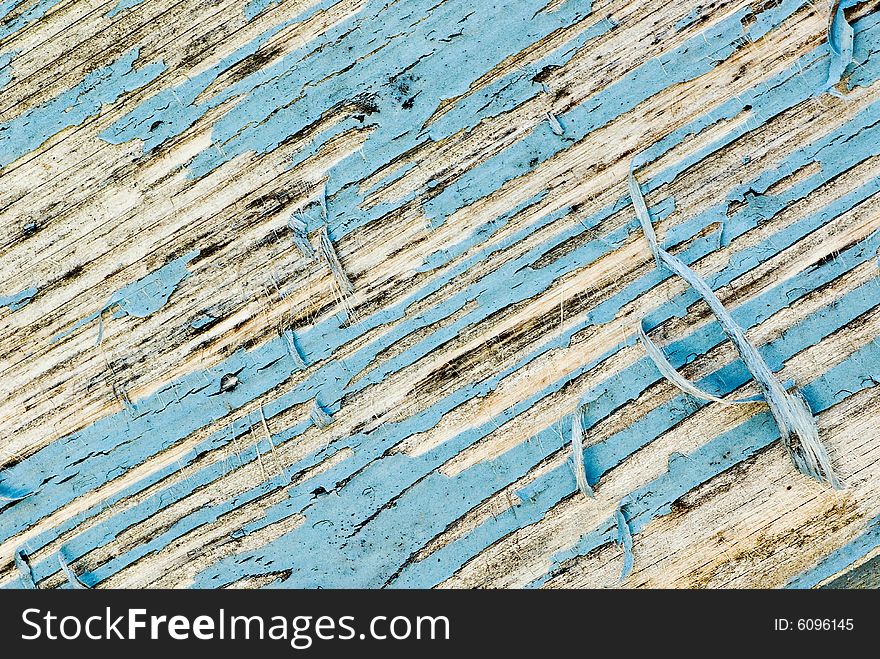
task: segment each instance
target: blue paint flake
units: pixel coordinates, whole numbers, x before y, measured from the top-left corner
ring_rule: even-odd
[[[4,296],[0,296],[0,307],[7,307],[13,312],[22,308],[28,304],[34,299],[38,292],[37,287],[30,287],[15,294]]]
[[[112,18],[124,12],[129,9],[141,4],[145,0],[119,0],[115,7],[105,14],[108,18]]]
[[[172,261],[137,281],[119,290],[113,294],[107,304],[107,309],[113,309],[113,318],[119,318],[129,315],[140,318],[144,318],[157,311],[165,305],[173,292],[184,278],[190,274],[187,268],[188,263],[199,255],[199,250],[194,250]]]
[[[191,321],[190,326],[195,329],[201,329],[210,325],[216,321],[216,318],[208,314],[204,314],[199,316]]]
[[[833,88],[841,81],[847,68],[853,63],[854,49],[854,28],[847,21],[844,14],[844,10],[857,4],[858,0],[834,0],[832,7],[832,16],[828,33],[828,46],[830,53],[830,60],[827,78],[819,92],[829,92],[837,96],[842,95]]]

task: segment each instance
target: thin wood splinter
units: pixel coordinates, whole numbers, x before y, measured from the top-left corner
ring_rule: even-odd
[[[628,185],[632,201],[643,232],[658,266],[664,266],[685,280],[709,306],[728,338],[734,345],[761,390],[779,429],[782,441],[798,470],[816,480],[828,483],[834,490],[844,488],[834,471],[828,453],[819,438],[815,419],[803,395],[799,391],[787,392],[755,347],[750,344],[745,335],[707,283],[679,259],[659,247],[644,198],[633,172],[633,162],[628,173]],[[642,338],[642,343],[660,370],[671,382],[689,393],[693,393],[695,386],[682,386],[683,377],[668,377],[671,367],[665,359],[656,359],[660,349]],[[647,338],[640,324],[638,336]],[[700,393],[705,398],[708,394]]]

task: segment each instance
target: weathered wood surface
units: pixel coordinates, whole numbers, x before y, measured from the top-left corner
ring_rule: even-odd
[[[880,272],[880,17],[876,0],[846,10],[855,31],[855,61],[838,87],[845,99],[817,92],[829,73],[828,6],[805,0],[682,2],[398,0],[167,1],[11,0],[0,7],[0,385],[0,487],[32,496],[0,506],[0,584],[21,586],[12,556],[24,553],[40,588],[67,584],[55,555],[61,552],[90,586],[606,586],[747,587],[876,585],[880,469]],[[690,399],[661,378],[634,337],[641,317],[681,372],[720,396],[739,397],[757,391],[706,307],[682,281],[656,269],[626,193],[625,172],[638,153],[646,153],[639,175],[661,241],[708,279],[779,375],[803,388],[846,489],[837,493],[796,472],[764,404],[723,407]],[[296,246],[289,218],[304,221],[314,249],[325,226],[354,292],[344,297],[322,258],[309,259]],[[569,461],[571,418],[585,404],[585,465],[595,499],[578,494]],[[633,532],[634,571],[622,581],[615,512],[621,507]],[[325,427],[312,408],[316,399],[333,421]]]

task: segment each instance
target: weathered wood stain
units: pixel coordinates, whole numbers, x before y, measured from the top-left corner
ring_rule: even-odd
[[[0,14],[0,496],[0,585],[21,587],[27,570],[39,587],[70,587],[59,554],[87,587],[418,586],[774,587],[877,585],[880,448],[880,15],[877,0],[843,5],[855,33],[853,57],[838,80],[828,36],[830,7],[805,0],[695,2],[538,0],[481,4],[462,0],[217,0],[8,0]],[[628,196],[625,174],[638,153],[641,183],[661,245],[704,277],[778,377],[803,390],[845,490],[834,492],[794,470],[765,404],[722,406],[689,397],[664,379],[636,339],[639,319],[680,373],[717,397],[742,398],[758,391],[714,317],[685,282],[656,267]],[[579,492],[571,461],[572,414],[582,411],[583,463],[592,498]],[[620,576],[631,535],[633,571]]]

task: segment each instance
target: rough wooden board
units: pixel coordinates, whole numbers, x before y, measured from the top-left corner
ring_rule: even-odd
[[[13,53],[0,78],[0,297],[37,287],[32,302],[0,309],[0,483],[38,492],[0,510],[0,584],[18,586],[12,553],[25,551],[43,588],[66,583],[54,555],[63,547],[85,582],[98,587],[316,585],[735,587],[871,583],[872,529],[880,510],[876,489],[880,326],[877,248],[880,236],[880,21],[875,0],[846,11],[856,28],[856,65],[846,73],[846,100],[815,92],[828,71],[827,6],[804,1],[683,3],[519,2],[488,9],[465,2],[282,1],[252,15],[260,5],[147,0],[109,17],[117,2],[22,0],[0,23],[0,54]],[[697,404],[660,379],[633,335],[643,316],[684,375],[732,397],[756,393],[705,307],[680,280],[658,274],[627,197],[625,175],[634,154],[655,149],[639,173],[661,240],[709,280],[783,378],[803,386],[847,490],[835,493],[796,473],[762,404],[730,408]],[[343,304],[325,263],[303,258],[286,223],[292,214],[307,220],[313,245],[325,224],[355,292]],[[197,250],[144,314],[114,317],[114,295]],[[576,495],[567,446],[571,413],[587,401],[586,465],[596,499]],[[635,572],[620,583],[621,551],[608,524],[621,502],[634,521]],[[280,333],[292,329],[309,365],[300,370]],[[315,395],[334,420],[325,430],[308,420]],[[232,372],[240,385],[221,392],[221,379]],[[557,115],[565,133],[556,136],[546,113]]]

